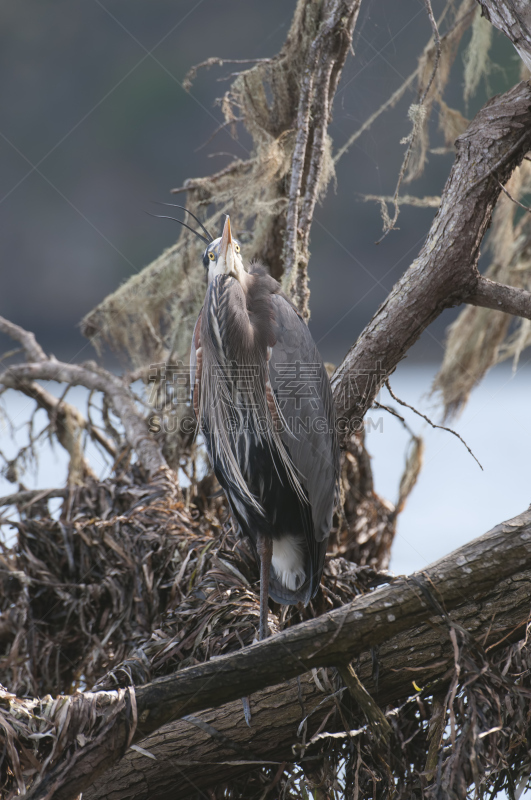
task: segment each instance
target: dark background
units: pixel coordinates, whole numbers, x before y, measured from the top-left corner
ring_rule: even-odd
[[[175,241],[179,232],[174,224],[145,215],[153,200],[172,200],[168,191],[190,177],[204,176],[229,164],[229,154],[247,155],[248,139],[233,140],[226,129],[200,150],[223,119],[216,101],[230,84],[223,79],[235,66],[202,70],[188,94],[181,85],[189,67],[212,56],[249,59],[274,55],[284,42],[295,5],[294,0],[39,0],[4,0],[0,9],[0,240],[1,256],[0,313],[36,333],[44,348],[64,360],[84,360],[95,355],[77,328],[79,320],[106,295]],[[360,193],[393,193],[405,146],[399,141],[411,131],[406,112],[417,95],[409,90],[396,108],[383,114],[338,163],[336,184],[316,212],[311,245],[312,330],[324,358],[337,364],[398,278],[419,251],[435,210],[403,207],[396,230],[376,247],[382,224],[377,204],[361,202]],[[418,56],[431,34],[422,0],[365,0],[335,105],[331,135],[338,149],[414,70]],[[519,61],[510,43],[495,31],[491,72],[466,110],[462,98],[462,52],[457,56],[446,101],[471,117],[487,98],[518,81]],[[403,190],[420,196],[440,194],[454,158],[450,155],[431,155],[423,178]],[[424,335],[409,356],[414,360],[440,360],[445,327],[457,312],[448,310]],[[433,122],[433,147],[442,145],[435,112]],[[444,4],[433,2],[436,14]],[[469,30],[460,49],[470,40]]]

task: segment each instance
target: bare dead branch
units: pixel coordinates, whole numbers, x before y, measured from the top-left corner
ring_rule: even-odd
[[[37,383],[33,381],[20,381],[17,388],[27,396],[36,401],[38,407],[44,409],[48,415],[51,430],[55,433],[59,442],[69,455],[68,480],[68,485],[82,485],[87,478],[96,479],[95,475],[84,456],[80,435],[82,430],[87,428],[87,421],[75,406],[65,402],[62,398],[57,398]],[[108,446],[112,447],[105,437],[101,437]]]
[[[309,255],[308,250],[310,229],[324,165],[324,154],[331,107],[340,74],[349,50],[352,34],[360,8],[360,0],[330,0],[324,4],[323,17],[319,31],[310,48],[303,73],[296,124],[296,139],[292,159],[286,223],[286,237],[284,249],[284,272],[283,285],[288,294],[293,298],[304,318],[309,319],[307,275],[306,270]]]
[[[396,396],[393,392],[388,379],[385,384],[391,396],[394,400],[404,407],[406,407],[426,421],[432,428],[446,431],[451,433],[459,439],[476,462],[483,472],[483,467],[463,438],[461,437],[459,433],[448,427],[439,425],[432,422],[429,418],[407,403]]]
[[[24,507],[33,503],[38,502],[44,499],[60,497],[65,498],[68,493],[68,489],[60,488],[53,488],[51,489],[23,490],[0,498],[0,506],[17,505],[21,505]]]
[[[114,800],[151,800],[163,786],[172,786],[172,800],[184,800],[188,793],[187,779],[201,791],[207,791],[210,786],[227,781],[253,767],[244,763],[229,763],[233,753],[205,732],[195,728],[183,719],[169,724],[142,740],[142,746],[158,759],[153,762],[130,750],[112,770]],[[360,680],[382,708],[404,702],[414,691],[413,681],[432,688],[438,680],[443,693],[454,660],[453,647],[445,624],[433,618],[391,638],[380,647],[378,653],[379,672],[376,682],[372,654],[367,651],[360,656],[357,667]],[[297,681],[293,679],[253,693],[250,698],[252,709],[252,729],[246,727],[240,701],[234,701],[216,710],[198,712],[196,716],[237,743],[259,754],[263,760],[292,761],[294,730],[300,722],[301,713]],[[508,634],[505,644],[521,639],[528,615],[529,605],[526,587],[531,571],[526,571],[501,582],[478,602],[474,600],[464,603],[449,613],[450,622],[466,630],[487,649]],[[300,677],[309,726],[308,737],[315,741],[315,735],[335,705],[333,693],[323,679],[323,670],[319,670],[316,682],[310,672]],[[84,795],[85,800],[106,800],[109,790],[108,776],[103,775]],[[328,720],[326,727],[327,735],[346,731],[341,718],[337,715]],[[315,752],[310,744],[304,754]],[[278,713],[280,706],[283,711],[281,722]],[[494,607],[496,612],[494,621],[491,611]]]
[[[500,192],[498,181],[488,180],[494,168],[500,181],[505,182],[531,146],[531,87],[525,81],[503,95],[494,98],[479,112],[466,131],[456,142],[456,159],[442,196],[442,202],[419,256],[404,274],[351,349],[332,379],[338,413],[347,419],[362,419],[379,389],[422,332],[444,309],[473,298],[480,278],[477,268],[479,246],[490,221],[492,211]],[[523,293],[520,308],[527,314],[527,293]]]
[[[531,208],[523,204],[512,196],[505,186],[500,183],[500,188],[509,199],[518,206],[527,212],[531,214]]]
[[[397,198],[399,205],[410,205],[423,208],[438,208],[441,202],[441,198],[438,196],[434,196],[418,197],[410,195],[402,195]],[[370,194],[364,194],[361,196],[364,201],[375,201],[379,203],[393,202],[394,198],[390,196]]]
[[[531,319],[531,292],[521,289],[517,289],[513,287],[493,281],[483,276],[480,276],[474,293],[466,299],[466,302],[472,305],[479,306],[496,310],[509,314],[527,319]]]
[[[339,160],[350,148],[365,131],[368,130],[384,111],[395,106],[399,101],[417,77],[419,72],[419,66],[406,79],[402,84],[380,107],[377,111],[370,115],[357,131],[349,137],[347,141],[337,152],[334,156],[334,164],[336,164]]]
[[[149,433],[145,419],[137,409],[128,387],[121,379],[95,365],[85,366],[64,363],[50,359],[34,363],[13,365],[0,374],[0,384],[9,388],[20,389],[22,385],[29,381],[42,380],[50,380],[84,386],[89,389],[102,392],[109,398],[117,415],[124,426],[127,439],[137,454],[140,461],[149,473],[153,475],[159,470],[167,467],[165,460],[155,439]]]
[[[404,428],[411,436],[415,436],[413,432],[404,419],[396,410],[389,406],[382,404],[378,402],[374,402],[373,407],[381,409],[386,411],[400,421]]]
[[[55,426],[58,420],[61,427],[58,433],[58,439],[70,455],[70,460],[69,476],[74,477],[73,483],[77,482],[74,473],[80,476],[93,474],[82,454],[78,433],[78,429],[88,430],[91,436],[115,459],[116,449],[111,441],[106,437],[95,427],[90,425],[78,409],[74,406],[65,402],[63,398],[58,399],[41,386],[33,382],[21,382],[17,388],[25,394],[35,400],[39,406],[47,412],[51,422]],[[0,330],[22,344],[28,361],[32,361],[40,363],[48,360],[44,351],[40,346],[32,332],[28,331],[0,316]]]
[[[244,119],[240,117],[236,117],[236,118],[228,120],[220,124],[208,138],[200,145],[193,152],[198,152],[208,145],[220,132],[229,126],[241,121]],[[229,155],[233,154],[226,154]]]
[[[211,57],[191,68],[185,76],[183,83],[183,88],[188,92],[199,70],[204,68],[208,69],[212,66],[222,66],[225,64],[252,64],[271,60],[267,58],[247,59],[228,59],[217,57]]]
[[[374,121],[386,110],[395,106],[410,87],[415,79],[419,76],[420,68],[419,64],[416,69],[409,75],[398,89],[381,105],[379,109],[370,116],[355,133],[351,135],[347,141],[338,151],[334,157],[334,165],[344,155],[361,135],[370,128]],[[451,36],[455,29],[462,26],[467,23],[469,17],[473,14],[475,9],[466,12],[462,17],[458,17],[450,28],[441,38],[441,44]],[[403,198],[399,198],[399,202],[403,202]],[[439,24],[443,21],[439,18]]]
[[[138,689],[138,716],[133,690],[126,697],[100,693],[58,699],[88,715],[118,701],[96,738],[86,742],[81,729],[68,754],[28,797],[70,799],[86,789],[102,771],[115,764],[133,740],[140,741],[145,732],[158,731],[165,721],[223,702],[306,671],[309,666],[333,665],[343,670],[353,656],[363,656],[369,646],[387,644],[438,612],[445,603],[444,622],[449,624],[449,614],[466,600],[480,603],[505,579],[527,581],[531,567],[531,518],[528,512],[409,580],[402,579],[332,613],[289,630],[258,645],[150,683]],[[343,403],[345,417],[363,416],[381,385],[421,332],[445,307],[475,296],[480,280],[476,268],[479,245],[500,189],[492,184],[506,177],[523,156],[525,145],[529,146],[530,96],[522,86],[487,105],[460,141],[461,147],[438,214],[421,255],[374,318],[336,375],[336,398]],[[296,190],[290,200],[296,204],[292,219],[292,271],[288,281],[294,298],[307,317],[307,260],[309,229],[323,174],[326,151],[326,124],[341,67],[348,51],[349,25],[354,23],[360,3],[324,0],[317,34],[301,62],[310,67],[307,103],[300,92],[303,127]],[[166,466],[157,444],[150,436],[130,390],[124,381],[90,364],[78,368],[44,359],[9,368],[0,377],[6,387],[42,379],[60,380],[102,392],[122,420],[129,443],[136,448],[141,462],[151,473]],[[452,626],[451,666],[455,668],[448,706],[456,699],[462,647]],[[193,726],[225,746],[232,737],[212,736],[213,726],[196,718]],[[339,13],[319,53],[311,51],[335,13]],[[150,317],[148,344],[154,339],[161,348],[164,342]],[[522,628],[520,616],[511,630],[502,632],[501,642]],[[291,116],[289,126],[274,131],[276,141],[293,129]],[[229,166],[228,172],[248,169],[251,161]],[[439,596],[433,605],[425,599],[432,590]],[[452,741],[456,741],[453,711],[451,707]],[[200,201],[208,203],[215,193],[205,194]],[[114,520],[100,520],[101,527],[114,524]],[[170,513],[180,513],[173,502]],[[415,670],[406,663],[401,671]],[[252,91],[245,98],[254,102]]]
[[[26,354],[27,360],[32,361],[43,361],[47,358],[45,353],[37,342],[33,333],[25,330],[19,326],[0,316],[0,331],[15,340],[21,343]]]

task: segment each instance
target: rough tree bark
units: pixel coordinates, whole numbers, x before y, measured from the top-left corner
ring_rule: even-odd
[[[464,302],[468,302],[531,318],[531,293],[495,284],[481,277],[477,269],[480,246],[501,188],[531,147],[531,87],[528,82],[522,82],[509,91],[490,100],[456,141],[456,159],[443,193],[441,204],[419,256],[406,271],[355,343],[334,375],[332,382],[338,411],[348,420],[362,420],[383,384],[425,329],[444,309]]]
[[[85,800],[164,800],[186,798],[193,789],[204,791],[213,785],[222,784],[249,770],[254,761],[281,763],[293,759],[294,734],[305,716],[309,716],[305,740],[309,741],[327,717],[326,731],[330,733],[345,730],[339,714],[329,716],[342,696],[333,695],[335,675],[302,675],[299,683],[293,679],[251,694],[252,727],[246,725],[241,702],[237,700],[220,707],[185,717],[176,723],[166,725],[142,740],[142,745],[157,761],[131,749],[113,769],[112,788],[105,773],[84,795]],[[355,665],[361,682],[382,707],[402,702],[415,691],[413,680],[424,687],[437,681],[438,692],[446,691],[454,660],[453,646],[449,634],[449,625],[461,626],[486,648],[521,640],[529,615],[529,585],[531,570],[525,570],[495,584],[493,589],[458,606],[448,614],[449,620],[436,616],[386,640],[378,650],[378,683],[374,679],[374,664],[370,651],[363,652]],[[358,713],[358,725],[365,725],[364,716]],[[311,746],[302,752],[311,754]]]
[[[324,164],[327,132],[335,93],[349,49],[353,31],[358,17],[361,0],[347,2],[335,0],[326,11],[318,33],[311,45],[303,74],[296,123],[296,139],[290,179],[284,252],[284,267],[283,286],[287,293],[291,296],[305,319],[309,318],[309,296],[307,268],[309,257],[309,237]]]
[[[349,605],[297,626],[233,654],[185,669],[136,689],[136,726],[123,714],[118,715],[103,739],[87,744],[75,753],[75,763],[60,763],[27,796],[33,800],[72,800],[122,757],[129,743],[142,741],[145,737],[173,720],[250,695],[256,691],[291,679],[317,667],[346,665],[361,654],[405,631],[416,631],[420,623],[438,614],[438,607],[449,611],[459,606],[479,602],[490,593],[498,595],[507,588],[501,583],[511,578],[517,587],[522,580],[525,585],[531,565],[531,512],[528,511],[496,528],[409,578],[400,578],[391,584],[361,597]],[[514,621],[515,628],[527,622],[528,614]],[[102,696],[107,704],[109,692]]]
[[[510,39],[522,60],[531,72],[531,7],[527,0],[477,0],[482,10],[483,15],[497,28],[501,31]]]

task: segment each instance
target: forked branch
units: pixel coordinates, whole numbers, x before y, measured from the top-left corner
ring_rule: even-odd
[[[156,439],[149,433],[146,421],[135,404],[133,395],[127,383],[120,378],[90,362],[84,365],[63,363],[48,357],[37,343],[33,334],[0,317],[0,329],[22,343],[28,357],[33,360],[28,363],[16,364],[8,367],[0,376],[0,387],[16,389],[22,391],[34,399],[51,414],[66,416],[79,428],[87,428],[89,424],[76,408],[58,400],[35,381],[43,380],[83,386],[91,390],[101,392],[109,399],[115,412],[123,424],[127,440],[136,453],[140,461],[149,474],[153,475],[161,469],[166,469],[167,465]],[[98,431],[94,437],[111,455],[115,455],[113,444]],[[63,443],[67,450],[72,449],[66,439]]]
[[[500,182],[504,184],[531,147],[531,86],[525,81],[488,102],[456,142],[456,159],[442,196],[440,207],[419,255],[400,279],[336,371],[332,382],[339,413],[347,419],[362,419],[380,388],[427,326],[446,308],[465,302],[485,305],[530,318],[530,296],[528,292],[490,282],[480,276],[477,267],[479,248],[500,192]]]

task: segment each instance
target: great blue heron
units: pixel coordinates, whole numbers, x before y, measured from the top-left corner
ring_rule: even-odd
[[[226,494],[232,513],[243,533],[247,535],[260,562],[260,640],[267,636],[268,595],[282,604],[308,603],[317,591],[320,582],[332,519],[338,474],[338,450],[333,399],[327,373],[308,328],[294,306],[282,292],[280,286],[258,262],[244,267],[239,243],[232,236],[228,215],[220,238],[214,239],[197,219],[209,239],[196,232],[207,244],[202,263],[208,272],[208,285],[204,305],[196,322],[191,349],[191,381],[193,405],[216,476]]]

